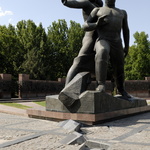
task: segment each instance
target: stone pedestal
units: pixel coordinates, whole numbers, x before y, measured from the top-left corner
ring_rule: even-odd
[[[62,112],[69,113],[81,113],[86,114],[84,113],[90,114],[94,114],[110,112],[118,110],[128,109],[130,108],[134,108],[138,107],[147,106],[147,102],[144,100],[138,99],[138,98],[133,101],[129,101],[114,97],[106,93],[101,93],[97,91],[86,91],[80,95],[79,100],[78,100],[70,107],[68,107],[64,106],[58,98],[57,95],[53,96],[47,96],[46,99],[46,110],[49,111]]]
[[[71,119],[77,121],[92,125],[98,123],[102,121],[111,119],[121,117],[138,113],[150,111],[150,104],[149,106],[146,100],[139,99],[133,98],[136,100],[132,101],[129,101],[114,97],[110,95],[105,93],[101,93],[97,91],[85,91],[79,96],[79,100],[76,100],[74,104],[70,107],[66,107],[58,98],[58,95],[48,96],[46,98],[46,110],[32,109],[28,109],[27,112],[30,117],[47,119],[54,120],[58,121]]]

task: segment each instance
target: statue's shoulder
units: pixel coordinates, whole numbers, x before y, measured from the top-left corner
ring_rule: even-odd
[[[127,12],[126,11],[122,9],[122,11],[121,9],[123,16],[124,14],[125,19],[127,16]]]
[[[103,7],[99,7],[101,11],[106,12],[104,11],[108,12],[106,11],[111,11],[111,8],[105,6]]]
[[[109,15],[110,14],[112,10],[108,7],[104,7],[106,6],[102,7],[99,7],[99,16],[100,14],[102,15],[106,14],[104,15]]]
[[[126,14],[127,14],[126,10],[122,10],[123,13]]]
[[[115,9],[125,14],[127,14],[126,10],[117,8]]]
[[[118,12],[124,16],[127,16],[127,14],[126,10],[117,8],[115,8]]]

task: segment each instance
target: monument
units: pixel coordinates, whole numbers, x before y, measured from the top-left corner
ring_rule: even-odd
[[[115,7],[115,0],[105,0],[105,7],[98,7],[94,8],[90,15],[87,17],[83,26],[84,30],[93,34],[96,33],[94,36],[95,39],[93,40],[95,44],[94,46],[84,49],[84,53],[88,51],[88,54],[95,52],[95,61],[93,60],[95,63],[95,73],[97,85],[96,91],[105,93],[105,85],[107,74],[108,62],[109,60],[113,68],[113,76],[118,93],[120,98],[130,101],[134,100],[134,98],[128,94],[125,90],[124,83],[124,57],[128,54],[129,44],[129,29],[128,25],[127,14],[125,10],[121,10]],[[59,95],[60,100],[64,105],[69,106],[78,99],[80,94],[87,89],[87,87],[89,80],[84,80],[84,75],[82,81],[79,78],[81,85],[79,87],[79,82],[76,78],[75,73],[79,72],[80,64],[85,64],[90,61],[84,59],[83,61],[82,54],[83,48],[82,48],[78,55],[68,73],[66,81],[66,85]],[[121,30],[123,31],[124,43],[125,47],[123,49],[121,35]],[[70,6],[68,2],[73,2],[71,1],[63,0],[63,3]],[[79,3],[84,1],[75,2],[78,4],[73,4],[77,7]],[[81,70],[78,76],[82,73],[86,71],[87,70]],[[88,45],[88,40],[82,43]],[[80,63],[76,63],[76,60],[80,57],[78,61]],[[90,10],[86,6],[85,10]],[[78,92],[74,89],[79,89]],[[86,0],[85,2],[91,2]],[[88,57],[85,54],[84,57]],[[75,77],[73,79],[73,73]],[[88,65],[91,67],[93,66]]]
[[[103,3],[101,0],[82,0],[78,1],[74,0],[62,0],[62,3],[66,6],[73,8],[81,8],[83,11],[83,17],[85,22],[83,26],[84,30],[86,31],[83,40],[83,44],[80,51],[78,55],[74,60],[73,64],[68,72],[64,89],[58,94],[60,95],[48,96],[46,98],[46,109],[49,113],[49,117],[55,118],[60,120],[71,119],[85,122],[89,122],[92,124],[102,120],[110,119],[114,117],[118,117],[122,115],[127,115],[150,110],[150,108],[147,104],[146,100],[134,97],[128,94],[125,89],[124,84],[124,59],[128,53],[129,45],[129,29],[128,24],[127,15],[126,11],[115,7],[115,0],[105,0],[105,6],[102,7]],[[118,92],[116,96],[113,96],[105,92],[105,85],[107,73],[108,64],[109,60],[113,68],[113,78]],[[94,91],[86,90],[91,81],[91,73],[95,73],[96,81],[97,85]],[[122,46],[121,31],[123,31],[123,35],[124,47]]]

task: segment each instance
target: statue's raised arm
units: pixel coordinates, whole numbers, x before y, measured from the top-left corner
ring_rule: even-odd
[[[90,14],[92,10],[96,7],[101,7],[103,4],[102,0],[61,0],[63,4],[64,5],[70,8],[82,9],[83,11],[83,15],[85,21]]]

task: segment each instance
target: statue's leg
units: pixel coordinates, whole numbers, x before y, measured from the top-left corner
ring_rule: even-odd
[[[74,77],[78,72],[79,74],[78,64],[75,60],[74,61],[67,74],[65,85],[66,86]]]
[[[118,92],[118,93],[127,98],[127,97],[131,97],[130,96],[125,90],[124,81],[125,80],[124,73],[124,54],[123,50],[122,45],[121,43],[117,43],[115,48],[115,46],[113,46],[113,48],[111,50],[110,55],[110,59],[113,67],[114,75],[115,80]]]
[[[74,60],[72,65],[67,74],[65,86],[66,85],[80,72],[83,71],[89,71],[90,69],[85,69],[87,70],[83,69],[87,67],[85,66],[84,68],[84,65],[88,64],[89,59],[92,59],[92,57],[94,58],[94,56],[91,55],[94,55],[94,52],[93,51],[96,38],[96,34],[95,36],[96,32],[95,34],[92,30],[92,32],[86,32],[82,42],[82,46],[78,55]],[[90,66],[88,67],[90,68]]]
[[[125,89],[124,82],[124,74],[119,74],[121,75],[118,75],[116,79],[116,83],[118,91],[118,94],[122,95],[125,99],[131,98],[131,95],[128,94]]]
[[[97,90],[101,92],[104,92],[105,90],[105,85],[107,74],[107,69],[109,57],[110,48],[109,43],[103,40],[99,40],[101,41],[97,41],[95,45],[96,52],[95,61],[95,68],[96,80],[98,85],[96,89]]]

